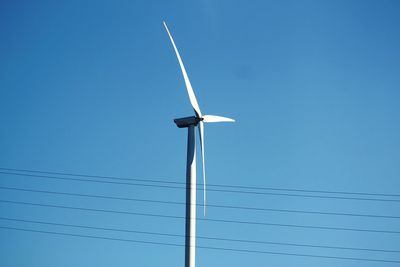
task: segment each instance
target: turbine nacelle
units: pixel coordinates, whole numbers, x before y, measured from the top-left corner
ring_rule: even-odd
[[[176,124],[178,128],[185,128],[191,126],[197,126],[200,120],[198,117],[194,116],[189,116],[191,117],[186,117],[182,118],[174,119],[174,121]]]

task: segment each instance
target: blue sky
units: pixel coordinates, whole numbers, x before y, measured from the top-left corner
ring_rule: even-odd
[[[400,22],[398,1],[208,1],[3,1],[0,5],[0,120],[0,167],[78,173],[166,181],[185,182],[186,130],[175,127],[172,119],[193,114],[174,52],[161,21],[167,22],[183,59],[203,113],[234,117],[237,123],[205,125],[207,177],[210,184],[336,191],[400,194],[400,104]],[[184,248],[102,240],[0,229],[0,266],[183,266]],[[399,248],[400,236],[395,234],[222,223],[200,220],[198,224],[198,235],[224,238],[392,250]],[[1,217],[59,223],[177,234],[184,234],[183,220],[51,208],[1,202]],[[235,193],[208,191],[209,204],[314,211],[400,216],[398,197],[384,197],[395,201],[369,201]],[[184,190],[46,179],[2,173],[0,186],[5,187],[181,202],[185,199]],[[238,210],[208,207],[206,219],[253,221],[269,223],[399,231],[399,219]],[[197,249],[197,266],[393,266],[392,263],[354,261]],[[2,200],[179,216],[184,216],[184,206],[66,196],[3,189],[0,194]],[[399,253],[354,251],[199,240],[198,245],[275,252],[393,260],[400,260]],[[183,239],[56,226],[0,220],[0,226],[116,238],[183,244]],[[202,203],[200,191],[197,202]],[[336,197],[344,194],[327,194]]]

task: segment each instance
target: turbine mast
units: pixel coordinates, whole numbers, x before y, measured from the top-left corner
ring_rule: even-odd
[[[196,173],[196,161],[195,128],[200,120],[195,117],[185,117],[187,118],[175,119],[174,121],[179,128],[188,128],[187,158],[186,181],[186,205],[185,228],[185,267],[195,267],[196,243]]]

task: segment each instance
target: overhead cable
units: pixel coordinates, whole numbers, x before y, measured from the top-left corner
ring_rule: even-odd
[[[325,255],[304,254],[296,253],[277,252],[257,250],[253,250],[230,248],[222,247],[200,246],[196,246],[197,248],[215,250],[235,252],[253,253],[260,254],[265,254],[287,256],[307,257],[316,258],[333,259],[340,260],[363,261],[373,262],[388,263],[400,263],[400,261],[396,260],[377,259],[369,258],[344,257]],[[76,234],[61,232],[38,230],[31,229],[12,227],[4,226],[0,226],[1,229],[15,230],[18,231],[32,232],[46,234],[51,234],[55,235],[76,237],[107,240],[112,241],[116,241],[129,242],[141,244],[159,245],[166,246],[181,247],[185,246],[181,244],[160,242],[141,240],[127,239],[106,237],[102,236],[88,235]]]
[[[246,189],[260,190],[283,191],[299,192],[316,193],[335,194],[356,195],[392,197],[400,197],[400,194],[377,193],[369,192],[358,192],[340,191],[318,190],[303,189],[289,188],[267,187],[263,186],[250,186],[238,185],[216,184],[208,184],[209,187],[231,188]],[[95,175],[65,172],[58,172],[38,170],[24,169],[8,168],[0,167],[0,171],[1,170],[37,173],[46,174],[50,174],[66,176],[70,176],[92,178],[97,178],[114,180],[131,181],[147,182],[168,184],[185,185],[185,182],[174,181],[154,179],[150,179],[130,178],[114,176]]]
[[[242,243],[252,243],[257,244],[278,245],[285,246],[306,247],[314,248],[333,249],[343,250],[364,251],[377,252],[394,253],[400,253],[400,250],[377,249],[367,248],[348,247],[338,246],[315,245],[307,244],[292,243],[282,242],[276,242],[256,240],[241,239],[237,239],[217,237],[201,236],[196,236],[196,238],[200,239],[220,241],[224,241]],[[103,227],[99,227],[84,225],[69,224],[44,221],[30,220],[13,218],[5,217],[0,217],[0,220],[39,224],[46,225],[59,226],[76,228],[96,230],[112,231],[138,234],[153,235],[159,236],[178,237],[184,238],[185,235],[166,233],[155,232],[126,229]]]
[[[400,216],[399,216],[372,214],[345,213],[337,212],[313,211],[303,210],[281,209],[270,208],[254,207],[244,206],[224,205],[208,204],[208,207],[230,209],[248,210],[257,211],[275,212],[292,213],[296,213],[316,215],[348,216],[361,217],[373,218],[396,219],[400,219]],[[10,187],[0,186],[0,189],[5,190],[9,190],[27,192],[40,193],[60,195],[64,195],[76,197],[83,197],[104,199],[117,200],[139,202],[163,204],[182,205],[186,204],[183,202],[170,201],[136,198],[120,197],[105,195],[82,194],[78,193],[64,192],[44,190],[39,190],[23,188]],[[203,206],[203,204],[195,204],[198,206]]]
[[[264,192],[248,191],[236,190],[214,189],[210,188],[208,191],[231,193],[249,194],[256,195],[262,195],[285,196],[293,197],[310,198],[330,199],[349,200],[373,201],[388,202],[400,202],[400,199],[369,198],[355,197],[330,196],[322,195],[310,195],[298,194],[284,193]],[[160,188],[177,189],[181,189],[186,190],[186,187],[179,186],[165,185],[161,185],[141,183],[136,183],[120,182],[99,180],[87,179],[76,178],[68,177],[61,177],[45,175],[31,174],[16,173],[10,172],[0,172],[0,174],[4,174],[21,176],[30,177],[40,178],[61,180],[83,182],[88,182],[109,184],[113,184],[134,186],[147,187]],[[201,190],[200,188],[196,190]]]
[[[328,230],[345,231],[366,232],[375,233],[396,234],[400,234],[400,231],[392,230],[365,229],[359,228],[332,227],[324,226],[305,225],[273,223],[254,221],[230,220],[219,219],[203,218],[197,218],[197,220],[201,221],[223,223],[243,224],[252,225],[283,227],[305,229]],[[47,204],[27,202],[6,200],[0,200],[0,202],[5,203],[25,205],[45,207],[58,208],[76,210],[87,211],[100,212],[121,214],[130,215],[164,218],[175,219],[184,219],[184,216],[169,215],[161,214],[146,213],[123,211],[110,210],[102,209],[98,209],[79,207],[68,206]]]

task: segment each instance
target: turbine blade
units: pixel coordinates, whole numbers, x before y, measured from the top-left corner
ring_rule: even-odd
[[[204,217],[206,213],[206,182],[205,167],[204,148],[204,125],[203,121],[200,121],[199,124],[199,133],[201,149],[202,165],[203,183],[203,196],[204,206],[203,204],[204,210]]]
[[[211,122],[235,122],[235,120],[230,118],[220,116],[210,115],[204,115],[203,117],[203,121],[208,123]]]
[[[198,118],[201,118],[202,116],[197,100],[192,87],[182,60],[179,53],[172,36],[164,20],[163,22],[164,26],[168,34],[175,51],[184,79],[187,91],[189,96],[190,102]]]

